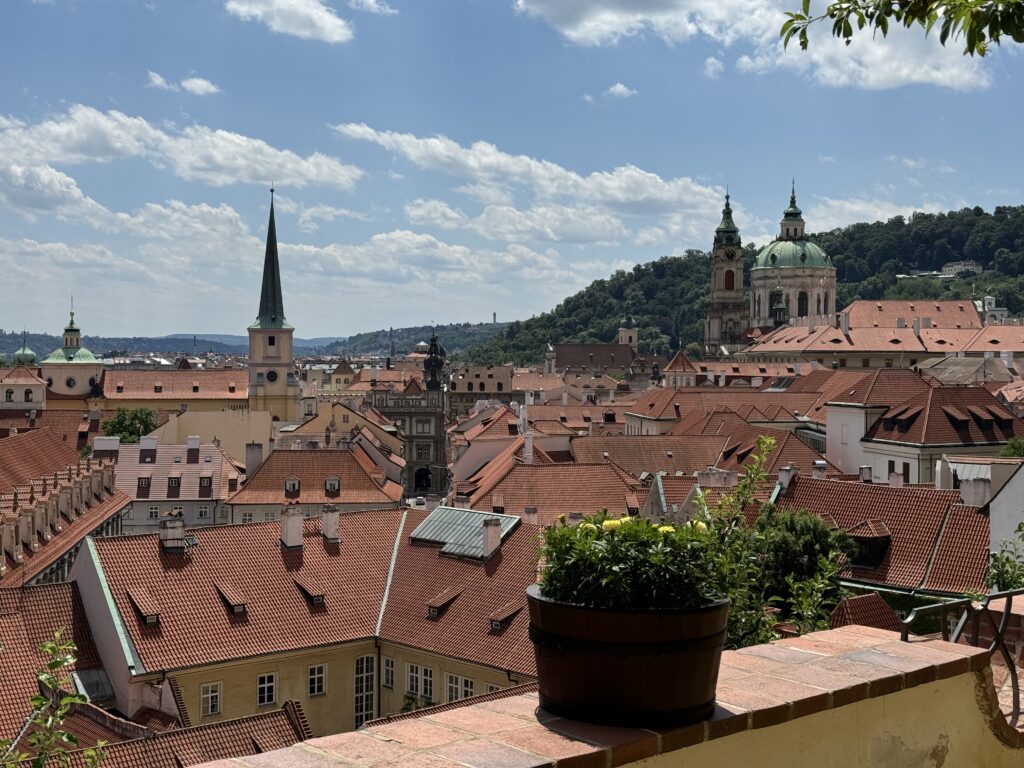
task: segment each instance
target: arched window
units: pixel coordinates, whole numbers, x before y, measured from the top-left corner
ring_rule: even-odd
[[[798,317],[808,317],[809,301],[807,292],[801,291],[798,295],[798,311],[797,313]]]
[[[503,383],[501,382],[497,382],[496,384],[496,388],[498,392],[502,392],[503,390]]]
[[[823,307],[823,314],[830,314],[829,303],[829,293],[826,291],[824,294],[823,303],[822,301]]]
[[[761,297],[760,292],[756,297],[756,304],[755,317],[760,318],[761,316]]]
[[[456,382],[452,381],[450,384],[450,389],[451,391],[455,391],[457,390],[457,386]]]
[[[724,290],[734,290],[735,286],[735,273],[731,270],[726,270],[724,277]]]
[[[14,394],[14,389],[7,389],[5,393],[5,402],[13,402]]]
[[[484,393],[485,389],[485,382],[481,381],[480,383],[479,381],[479,391]]]
[[[467,391],[472,392],[473,390],[473,385],[472,381],[468,382],[467,383]]]
[[[26,389],[24,393],[24,402],[33,402],[33,393],[31,389]]]
[[[821,316],[822,314],[822,302],[821,297],[819,294],[816,299],[816,315]]]

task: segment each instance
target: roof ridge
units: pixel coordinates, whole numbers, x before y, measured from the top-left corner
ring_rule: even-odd
[[[379,639],[381,632],[381,627],[385,611],[394,574],[396,563],[404,529],[408,514],[408,510],[403,510],[401,519],[397,528],[388,573],[386,579],[379,612],[375,628],[375,636]]]
[[[921,581],[916,588],[923,588],[929,581],[935,562],[940,544],[944,535],[951,512],[957,502],[951,502],[947,506],[935,536],[933,540],[927,564],[923,572]]]

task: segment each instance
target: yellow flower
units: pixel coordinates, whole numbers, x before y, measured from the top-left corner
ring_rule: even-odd
[[[670,525],[663,525],[658,527],[658,532],[665,534],[670,534],[675,532],[675,528]]]
[[[607,519],[602,524],[602,528],[606,531],[613,531],[619,529],[621,525],[621,520],[613,519]]]
[[[697,529],[703,532],[707,532],[707,525],[702,521],[695,521],[694,524]]]
[[[597,532],[597,527],[593,524],[589,522],[585,522],[579,526],[580,530],[590,532]]]

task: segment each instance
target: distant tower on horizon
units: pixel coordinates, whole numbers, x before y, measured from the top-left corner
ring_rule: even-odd
[[[749,311],[744,283],[744,255],[739,230],[733,220],[729,194],[727,193],[720,223],[715,232],[711,257],[711,288],[705,323],[705,353],[711,356],[719,356],[723,351],[732,353],[742,346],[741,340],[749,325]]]
[[[271,200],[259,310],[256,321],[248,327],[249,345],[249,408],[253,411],[269,411],[274,421],[293,422],[299,420],[301,391],[295,372],[293,352],[293,340],[294,328],[286,322],[283,304],[273,199],[274,191],[271,187]]]

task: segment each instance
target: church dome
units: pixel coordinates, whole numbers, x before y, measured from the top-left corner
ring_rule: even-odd
[[[13,361],[15,365],[33,365],[36,360],[36,354],[28,347],[26,343],[23,344],[13,355]]]
[[[752,269],[794,268],[834,268],[827,254],[819,246],[807,240],[789,240],[779,239],[761,249],[755,259]]]

